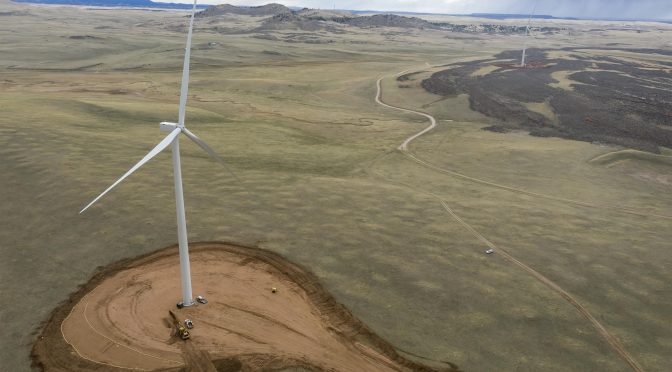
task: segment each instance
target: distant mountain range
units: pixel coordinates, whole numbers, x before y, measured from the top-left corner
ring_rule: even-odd
[[[280,4],[273,3],[260,6],[253,6],[249,7],[235,6],[227,4],[215,5],[210,6],[204,11],[198,13],[198,17],[208,17],[226,14],[235,14],[257,16],[274,16],[280,14],[284,14],[293,12],[289,8]]]
[[[13,2],[22,3],[52,4],[57,5],[95,6],[102,7],[126,7],[149,8],[172,9],[191,9],[193,5],[191,4],[174,3],[154,2],[150,0],[12,0]],[[209,5],[198,5],[197,8],[202,9],[207,8]]]
[[[10,0],[19,3],[27,3],[108,7],[126,7],[172,9],[191,9],[191,4],[161,2],[156,2],[149,0]],[[297,11],[303,9],[299,7],[286,7],[280,4],[271,3],[263,6],[236,6],[225,4],[213,6],[203,5],[198,5],[197,8],[202,9],[208,9],[211,13],[210,15],[227,13],[236,14],[266,16],[284,14],[288,11]],[[438,14],[440,15],[470,17],[494,19],[525,19],[531,16],[528,14],[509,14],[487,13],[473,13],[469,14]],[[581,20],[626,21],[647,21],[668,23],[672,23],[672,20],[658,19],[649,19],[607,18],[601,19],[583,18],[557,17],[550,15],[531,15],[535,19],[558,19]],[[353,14],[369,14],[376,13],[418,15],[430,15],[435,13],[427,13],[396,11],[358,10],[351,10],[339,9],[338,12],[345,12]]]

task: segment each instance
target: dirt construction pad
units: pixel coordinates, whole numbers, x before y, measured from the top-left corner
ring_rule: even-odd
[[[403,358],[386,342],[374,334],[322,288],[312,274],[274,254],[263,250],[218,243],[191,244],[191,263],[194,292],[208,298],[208,304],[177,309],[175,305],[180,296],[179,263],[176,246],[170,247],[140,258],[117,263],[99,273],[53,313],[33,349],[33,359],[44,370],[110,370],[124,369],[147,370],[178,370],[188,366],[198,370],[216,369],[229,371],[279,369],[298,367],[309,370],[365,371],[434,370]],[[170,321],[169,309],[181,320],[192,319],[194,324],[189,341],[179,340]]]

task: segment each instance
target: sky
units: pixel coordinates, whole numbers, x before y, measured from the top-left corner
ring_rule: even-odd
[[[632,19],[661,19],[672,20],[672,0],[372,0],[368,1],[364,0],[200,0],[199,3],[208,4],[226,4],[252,6],[275,2],[290,6],[327,9],[335,8],[339,9],[362,10],[397,11],[458,14],[479,13],[506,13],[529,14],[537,2],[536,14],[552,15],[558,17],[607,18]],[[192,0],[156,0],[154,1],[183,2],[188,3]]]

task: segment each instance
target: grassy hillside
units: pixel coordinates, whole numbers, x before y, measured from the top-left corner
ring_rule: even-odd
[[[664,370],[672,349],[669,268],[672,264],[670,220],[653,215],[672,215],[672,193],[658,176],[671,174],[668,164],[650,164],[652,177],[633,176],[629,170],[590,160],[623,149],[558,139],[537,138],[516,132],[501,134],[480,130],[494,122],[469,109],[466,96],[447,99],[424,92],[418,82],[445,64],[491,56],[520,44],[519,36],[456,34],[433,30],[347,29],[346,33],[269,31],[276,39],[260,38],[258,33],[224,33],[217,29],[218,23],[196,25],[187,125],[229,161],[241,184],[192,144],[183,145],[183,172],[190,241],[232,241],[270,249],[311,269],[332,293],[366,323],[401,350],[435,361],[448,360],[467,370],[625,371],[629,368],[566,299],[497,255],[484,255],[485,246],[443,209],[432,194],[442,197],[465,220],[486,237],[570,291],[616,335],[646,370]],[[32,333],[55,305],[91,276],[97,266],[173,244],[176,240],[170,154],[159,155],[83,216],[76,213],[162,139],[157,123],[176,119],[185,19],[183,13],[39,7],[0,3],[0,12],[20,12],[0,17],[0,188],[1,240],[3,297],[10,300],[0,311],[7,342],[0,352],[3,367],[13,371],[28,370]],[[483,180],[546,195],[642,211],[637,215],[540,198],[457,177],[414,163],[395,149],[403,140],[428,125],[420,117],[384,108],[374,102],[376,79],[411,68],[424,72],[403,83],[390,76],[382,81],[385,101],[430,112],[440,120],[436,130],[410,144],[411,151],[435,165]],[[672,31],[663,29],[642,34],[605,31],[602,39],[586,33],[569,40],[565,35],[541,36],[534,42],[540,47],[619,42],[661,46]],[[235,16],[235,27],[251,29],[261,21],[253,17]],[[322,44],[295,42],[297,35],[333,40]],[[636,169],[647,159],[628,157]]]

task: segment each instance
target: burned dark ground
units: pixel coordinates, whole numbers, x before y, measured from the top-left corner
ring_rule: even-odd
[[[448,65],[449,69],[438,72],[421,83],[428,92],[445,96],[452,96],[465,93],[469,95],[471,108],[497,120],[496,124],[487,128],[494,131],[507,131],[513,129],[528,130],[532,136],[551,136],[584,141],[610,143],[659,154],[659,146],[672,147],[672,63],[669,58],[672,51],[643,49],[600,49],[598,54],[589,49],[565,48],[557,51],[538,49],[528,49],[528,67],[518,68],[521,51],[505,51],[491,59]],[[630,54],[645,56],[651,63],[622,56]],[[530,109],[544,104],[547,110]],[[478,71],[490,67],[487,73],[479,75]],[[570,80],[564,84],[557,78]]]

